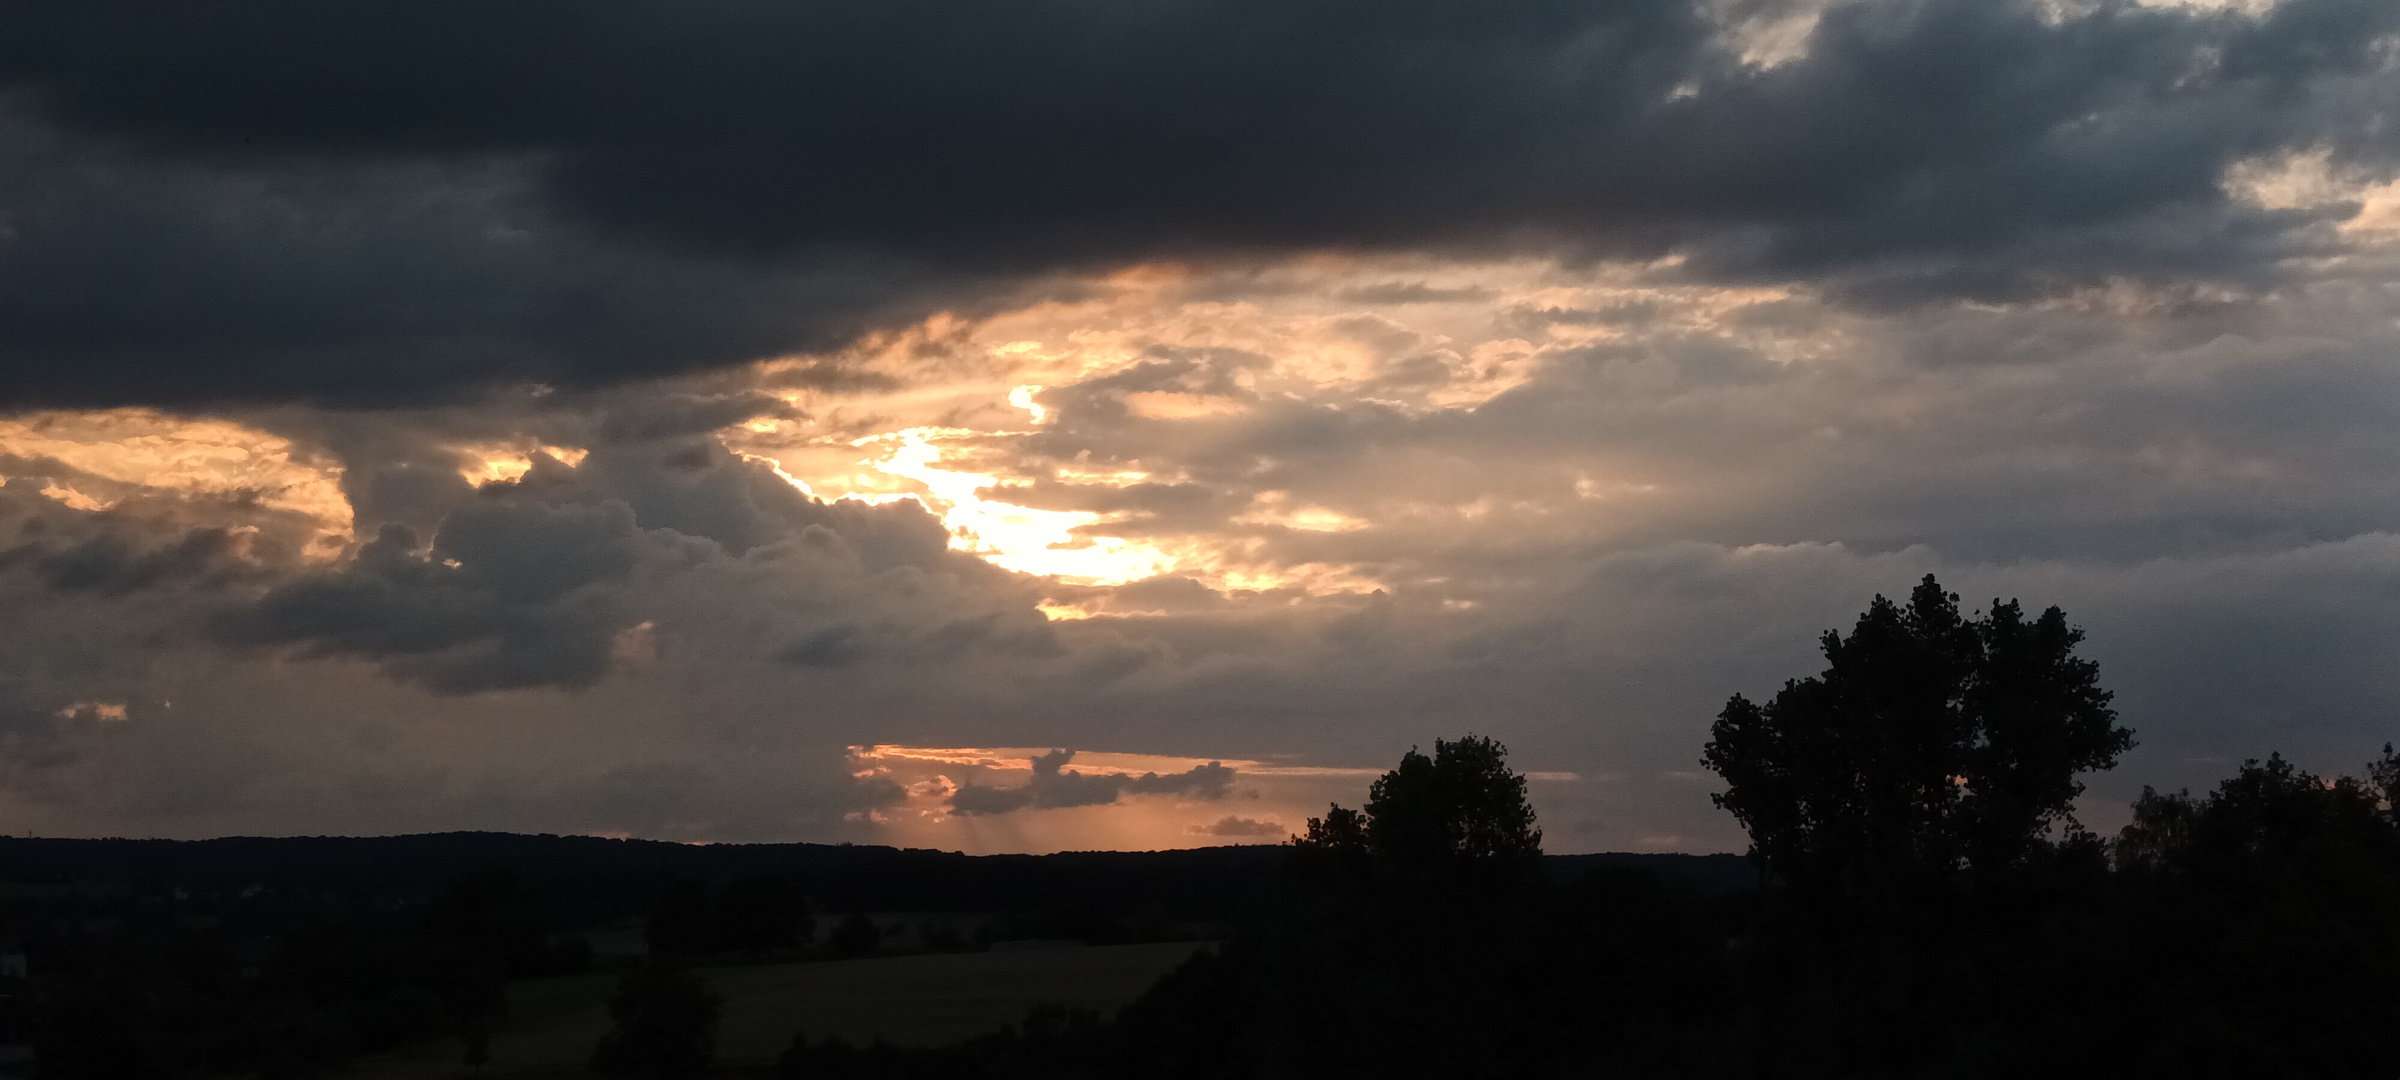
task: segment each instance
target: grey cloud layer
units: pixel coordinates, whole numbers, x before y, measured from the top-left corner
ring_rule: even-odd
[[[2319,212],[2244,209],[2218,188],[2226,166],[2251,155],[2325,147],[2345,166],[2389,167],[2389,41],[2400,14],[2377,0],[2287,0],[2262,18],[2109,2],[2080,7],[1984,0],[1867,0],[1828,7],[1801,57],[1766,69],[1743,63],[1725,25],[1780,6],[1566,0],[1497,4],[1441,0],[765,4],[761,3],[252,3],[224,5],[123,2],[0,6],[0,85],[19,88],[17,123],[0,245],[0,328],[14,401],[385,400],[515,381],[594,383],[828,347],[865,326],[1038,288],[1041,274],[1142,260],[1236,258],[1312,249],[1546,250],[1586,256],[1686,254],[1685,272],[1714,280],[1810,280],[1860,298],[2017,297],[2118,277],[2260,283],[2322,244]]]
[[[374,406],[456,399],[462,388],[532,382],[603,382],[836,346],[889,311],[912,312],[943,283],[862,257],[762,266],[630,248],[552,211],[522,161],[353,163],[283,153],[259,158],[161,158],[108,139],[49,131],[27,117],[22,101],[0,97],[0,349],[8,376],[0,404],[325,401]]]
[[[850,745],[1037,746],[1363,766],[1470,728],[1504,738],[1525,766],[1582,775],[1535,791],[1560,848],[1738,847],[1694,762],[1715,707],[1811,669],[1814,635],[1930,571],[1969,597],[2065,606],[2144,743],[2095,793],[2094,824],[2142,784],[2203,784],[2270,748],[2340,770],[2400,733],[2400,374],[2392,240],[2339,229],[2355,203],[2269,210],[2220,188],[2230,162],[2306,150],[2358,183],[2389,179],[2400,5],[2288,0],[2263,17],[2125,5],[1872,0],[1829,7],[1799,59],[1745,68],[1725,27],[1778,5],[1634,3],[909,3],[0,5],[0,403],[206,402],[339,467],[360,544],[314,549],[311,523],[249,496],[147,490],[50,460],[0,459],[0,810],[49,831],[191,834],[492,827],[731,839],[868,839],[902,792],[845,764]],[[802,430],[834,468],[883,422],[983,425],[969,449],[1015,504],[1110,515],[1086,536],[1187,540],[1268,577],[1334,567],[1384,586],[1376,595],[1220,588],[1177,575],[1110,588],[1037,581],[951,549],[942,522],[912,503],[817,502],[741,453],[745,420]],[[1231,768],[1148,777],[1075,773],[1050,754],[1027,786],[956,791],[963,827],[1001,835],[1046,808],[1240,796]],[[1038,297],[1088,305],[1094,353],[1133,359],[1079,375],[1022,374],[971,316]],[[1071,274],[1144,258],[1200,261],[1175,297]],[[1437,253],[1347,273],[1272,262],[1319,248]],[[547,447],[518,479],[471,484],[482,446]],[[1511,263],[1480,279],[1442,257],[1505,250],[1563,254],[1538,275]],[[854,333],[948,306],[967,321],[844,350]],[[1274,826],[1215,808],[1186,835],[1265,836]],[[1043,423],[996,403],[1021,381],[1042,382]],[[1576,258],[1669,253],[1683,261],[1625,270]],[[772,372],[737,362],[797,350],[825,354]],[[52,481],[112,505],[94,512],[41,493]],[[1048,621],[1043,599],[1105,616]],[[1201,313],[1141,323],[1143,302]]]
[[[732,457],[710,436],[609,441],[573,468],[545,455],[521,478],[471,487],[449,472],[425,538],[404,524],[387,524],[343,564],[284,580],[223,625],[226,641],[298,646],[302,655],[372,659],[392,674],[450,693],[530,686],[585,687],[604,676],[642,624],[717,638],[727,626],[738,657],[836,669],[876,658],[941,663],[976,655],[1044,655],[1057,649],[1021,584],[976,560],[948,551],[944,527],[914,502],[828,505],[803,496],[765,467]],[[378,502],[360,499],[363,518],[372,521]],[[659,411],[673,414],[678,401],[667,395]]]
[[[1128,605],[1171,615],[1047,624],[1029,609],[1038,591],[958,554],[872,554],[871,531],[832,512],[747,549],[666,527],[632,509],[633,479],[536,496],[531,483],[468,492],[413,553],[396,537],[325,570],[259,552],[211,563],[185,557],[247,511],[183,507],[180,518],[72,511],[14,481],[0,523],[19,553],[0,566],[8,678],[0,687],[0,788],[46,831],[178,832],[503,827],[717,838],[872,837],[841,817],[895,797],[843,775],[842,746],[884,740],[933,745],[1048,743],[1195,755],[1285,753],[1341,764],[1383,764],[1397,748],[1471,728],[1502,736],[1528,766],[1577,770],[1588,779],[1536,792],[1562,847],[1734,846],[1693,763],[1709,715],[1730,691],[1762,692],[1811,667],[1813,634],[1928,571],[1970,595],[2062,603],[2084,625],[2144,744],[2123,774],[2095,784],[2102,824],[2128,785],[2205,783],[2232,758],[2277,748],[2330,768],[2390,734],[2400,522],[2331,542],[2281,536],[2110,560],[1813,543],[1752,544],[1777,530],[1845,532],[1832,512],[1801,527],[1754,520],[1747,543],[1540,534],[1520,518],[1450,525],[1444,544],[1360,535],[1328,554],[1382,556],[1401,583],[1382,597],[1252,603],[1167,580],[1119,590]],[[1159,778],[1075,775],[1054,755],[1026,787],[961,789],[953,808],[971,816],[1112,803],[1129,794],[1229,795],[1233,770],[1209,767]],[[774,493],[781,480],[731,460],[685,472],[651,449],[655,483],[719,473],[758,481],[705,488],[728,507]],[[104,537],[125,555],[116,574],[59,579],[55,568]],[[1946,502],[1894,490],[1881,503],[1931,522],[1975,498],[1971,489]],[[231,616],[242,649],[278,639],[317,659],[245,658],[218,645]],[[59,714],[81,701],[128,702],[124,722]],[[615,631],[654,622],[649,649],[618,651]],[[1965,426],[1949,454],[1967,457],[1984,434]],[[1505,469],[1496,431],[1474,440]],[[929,524],[904,504],[876,511]]]

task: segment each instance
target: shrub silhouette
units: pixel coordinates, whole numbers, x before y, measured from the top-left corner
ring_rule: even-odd
[[[593,1049],[592,1070],[599,1074],[662,1080],[698,1075],[712,1060],[722,998],[708,988],[698,975],[671,956],[654,956],[627,970],[608,1006],[613,1025]]]
[[[719,948],[743,950],[756,957],[772,949],[792,946],[813,937],[814,925],[805,896],[789,880],[777,875],[759,875],[741,879],[726,887],[717,900],[710,929],[714,942]]]
[[[712,946],[711,910],[706,888],[697,882],[686,880],[670,880],[653,902],[645,924],[645,941],[652,954],[698,955]]]
[[[845,956],[858,956],[873,951],[881,944],[882,931],[870,917],[863,913],[853,913],[844,917],[835,927],[829,936],[829,945],[838,953]]]

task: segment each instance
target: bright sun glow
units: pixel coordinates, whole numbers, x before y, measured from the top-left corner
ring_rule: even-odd
[[[1013,406],[1027,411],[1037,425],[1046,422],[1047,410],[1032,399],[1045,388],[1039,385],[1022,385],[1014,388],[1010,393],[1008,400]]]
[[[816,498],[881,503],[913,498],[945,522],[954,549],[1071,586],[1111,586],[1169,574],[1275,602],[1390,589],[1362,559],[1394,520],[1483,514],[1473,499],[1434,499],[1404,515],[1357,489],[1314,483],[1310,491],[1245,490],[1252,477],[1228,470],[1263,424],[1368,400],[1391,415],[1465,414],[1525,385],[1548,363],[1629,331],[1608,318],[1509,322],[1509,312],[1651,310],[1641,325],[1701,335],[1730,335],[1780,362],[1808,359],[1747,330],[1735,312],[1790,299],[1788,290],[1661,286],[1642,265],[1568,273],[1541,261],[1465,265],[1301,259],[1274,270],[1274,285],[1228,300],[1206,271],[1162,264],[1095,277],[1082,295],[973,319],[950,313],[867,338],[838,356],[774,360],[759,367],[791,412],[720,430],[727,447]],[[1053,620],[1159,615],[1157,604],[1054,595],[1040,609]],[[819,364],[875,375],[874,390],[811,386],[791,376]],[[1618,491],[1578,487],[1587,498],[1615,497]],[[1280,467],[1261,456],[1252,469]]]
[[[1017,572],[1056,577],[1078,584],[1119,584],[1155,576],[1174,567],[1173,558],[1154,547],[1113,537],[1079,534],[1075,529],[1102,521],[1101,515],[1086,511],[1059,511],[1024,507],[986,498],[984,492],[1000,483],[993,475],[942,468],[945,452],[941,443],[976,436],[975,432],[952,428],[918,427],[860,440],[858,444],[887,446],[884,455],[867,463],[882,473],[915,481],[925,488],[928,506],[942,517],[958,548]]]

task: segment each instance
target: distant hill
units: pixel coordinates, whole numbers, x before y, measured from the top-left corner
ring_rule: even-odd
[[[1753,889],[1758,885],[1758,867],[1747,856],[1731,854],[1698,855],[1674,853],[1599,853],[1591,854],[1544,856],[1544,871],[1556,880],[1569,880],[1600,869],[1624,869],[1652,873],[1671,884],[1713,896]]]
[[[1147,852],[1077,852],[1042,855],[985,855],[847,844],[687,844],[574,836],[462,832],[385,837],[240,837],[198,841],[0,838],[0,892],[107,891],[220,895],[271,892],[405,903],[424,898],[450,878],[475,869],[502,865],[566,898],[611,909],[669,877],[717,884],[765,872],[799,879],[821,910],[1018,911],[1094,906],[1117,911],[1144,909],[1181,917],[1213,917],[1238,909],[1272,886],[1284,851],[1276,846],[1235,846]],[[1564,879],[1602,867],[1637,868],[1698,891],[1717,893],[1746,889],[1756,880],[1748,860],[1732,855],[1596,854],[1546,857],[1546,870]]]

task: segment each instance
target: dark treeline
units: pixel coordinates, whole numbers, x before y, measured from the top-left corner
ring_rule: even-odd
[[[492,1029],[506,1020],[508,980],[585,971],[594,964],[590,933],[613,929],[652,958],[730,962],[835,958],[875,951],[881,932],[861,911],[986,912],[971,930],[921,944],[968,950],[1015,938],[1072,938],[1098,942],[1195,938],[1212,934],[1234,908],[1268,892],[1281,858],[1274,848],[988,857],[870,847],[814,845],[690,845],[591,838],[468,833],[371,839],[316,838],[173,841],[0,839],[0,953],[24,958],[27,977],[0,976],[0,1045],[31,1043],[42,1076],[147,1078],[227,1074],[290,1077],[321,1075],[365,1055],[446,1037],[463,1041],[468,1064],[480,1060]],[[848,913],[819,944],[817,913]]]
[[[812,899],[827,910],[1014,912],[1093,904],[1115,912],[1153,905],[1193,918],[1219,918],[1251,902],[1282,869],[1282,855],[1272,846],[1211,847],[1185,850],[973,856],[952,852],[842,844],[695,844],[595,837],[464,832],[386,837],[240,837],[198,841],[0,837],[0,886],[19,896],[164,894],[293,897],[399,906],[424,902],[460,876],[502,866],[553,895],[553,903],[587,905],[604,917],[646,908],[662,881],[680,880],[719,885],[762,874],[785,875],[805,883]],[[1568,878],[1600,866],[1638,867],[1715,893],[1749,887],[1755,876],[1739,856],[1606,853],[1544,856],[1545,873]]]
[[[470,1063],[506,1013],[506,981],[592,969],[589,933],[613,925],[666,965],[850,957],[891,947],[867,912],[983,913],[966,929],[948,926],[906,948],[969,951],[1021,937],[1111,943],[1223,936],[1231,926],[1265,919],[1285,873],[1285,851],[1271,847],[987,857],[850,845],[695,845],[598,838],[465,833],[382,838],[235,838],[197,842],[0,838],[0,951],[25,956],[31,978],[0,981],[0,1045],[30,1040],[46,1077],[321,1076],[363,1056],[435,1039],[463,1039]],[[1595,864],[1639,865],[1720,892],[1751,879],[1739,857],[1601,855],[1551,857],[1548,872],[1570,877]],[[676,987],[676,977],[628,976],[638,988]]]
[[[637,923],[648,949],[623,969],[591,1066],[602,1074],[665,1078],[705,1074],[722,1001],[705,979],[708,965],[873,952],[882,931],[862,911],[991,911],[982,934],[918,947],[977,949],[1001,934],[1106,941],[1204,937],[1219,940],[1112,1016],[1046,1006],[1006,1029],[950,1047],[860,1046],[799,1031],[772,1074],[790,1080],[1583,1076],[1731,1078],[2400,1077],[2400,757],[2388,747],[2355,776],[2319,778],[2271,756],[2202,793],[2146,791],[2119,836],[2094,836],[2070,814],[2086,774],[2111,767],[2134,744],[2062,613],[1999,603],[1971,615],[1929,577],[1902,603],[1878,597],[1849,633],[1824,635],[1825,669],[1760,701],[1732,697],[1699,753],[1727,784],[1718,801],[1752,836],[1751,857],[1545,856],[1525,786],[1497,741],[1471,736],[1406,753],[1356,810],[1335,806],[1283,848],[997,858],[801,845],[715,847],[479,834],[382,840],[0,841],[8,931],[24,944],[33,976],[12,996],[51,1076],[320,1075],[375,1049],[456,1036],[471,1066],[505,1008],[505,980],[591,964],[576,930],[613,919]]]
[[[266,895],[391,906],[423,903],[459,875],[502,866],[549,892],[567,920],[643,911],[662,880],[679,879],[718,885],[762,874],[785,875],[806,883],[811,899],[829,910],[1023,911],[1090,903],[1117,910],[1153,905],[1198,919],[1232,910],[1257,893],[1257,882],[1276,873],[1274,848],[1236,847],[1155,852],[980,856],[876,846],[797,844],[700,845],[576,836],[452,833],[376,838],[231,838],[201,841],[0,838],[0,882],[91,886],[215,896]]]

